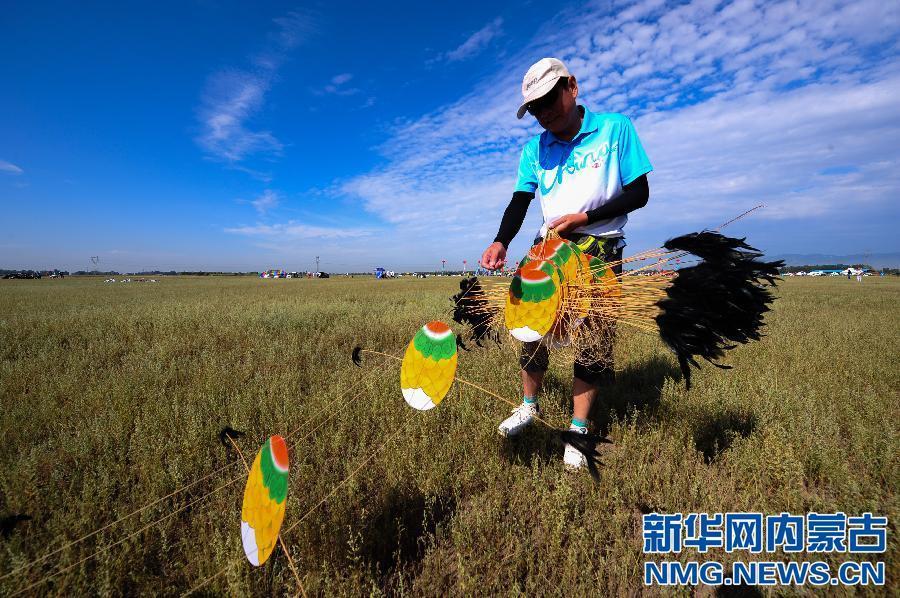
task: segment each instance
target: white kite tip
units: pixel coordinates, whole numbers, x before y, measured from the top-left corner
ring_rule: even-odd
[[[527,326],[511,329],[509,331],[512,336],[518,340],[524,342],[536,342],[543,338],[543,335],[532,329]]]
[[[404,398],[409,405],[414,408],[421,411],[426,411],[435,407],[436,405],[428,395],[420,388],[403,388],[402,391]]]

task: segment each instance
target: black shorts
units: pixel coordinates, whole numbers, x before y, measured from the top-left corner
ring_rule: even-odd
[[[615,330],[614,323],[602,322],[594,318],[588,318],[582,325],[587,326],[602,334],[603,342],[598,345],[578,351],[574,364],[574,376],[589,384],[597,386],[614,382],[614,367],[613,354]],[[622,237],[606,238],[580,234],[564,237],[568,240],[575,242],[587,255],[600,258],[607,262],[617,262],[612,268],[617,275],[622,273],[621,261],[625,244]],[[520,354],[520,366],[524,371],[533,373],[544,372],[549,368],[549,351],[543,340],[523,344]],[[539,237],[534,244],[541,242]]]

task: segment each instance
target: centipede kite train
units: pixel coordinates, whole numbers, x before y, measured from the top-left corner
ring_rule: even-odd
[[[452,320],[468,328],[466,338],[481,347],[486,340],[502,341],[504,328],[517,341],[545,344],[549,351],[571,351],[596,361],[618,327],[627,326],[651,334],[657,334],[676,355],[687,389],[691,387],[691,369],[700,367],[699,357],[723,370],[731,367],[719,362],[729,349],[760,338],[764,313],[769,311],[781,261],[762,261],[763,254],[739,238],[728,237],[716,231],[703,231],[672,238],[662,247],[609,263],[587,253],[581,245],[552,234],[532,247],[517,266],[511,281],[495,277],[462,279],[459,293],[453,296]],[[403,357],[400,377],[402,394],[409,405],[420,410],[432,410],[447,394],[454,381],[475,386],[456,376],[458,347],[466,348],[462,334],[456,335],[445,322],[432,321],[417,330]],[[556,430],[559,439],[576,447],[586,455],[590,472],[596,477],[595,448],[602,438]],[[354,362],[361,365],[361,352],[373,352],[357,347],[353,353]]]

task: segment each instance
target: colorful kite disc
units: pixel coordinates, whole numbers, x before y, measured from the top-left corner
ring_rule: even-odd
[[[600,292],[602,296],[613,298],[622,297],[621,284],[617,276],[603,259],[596,257],[590,257],[590,269],[596,282],[600,284]]]
[[[448,325],[440,321],[432,321],[421,328],[408,345],[401,366],[401,389],[405,400],[412,407],[419,410],[430,410],[442,401],[451,387],[457,366],[457,352],[456,337]]]
[[[542,241],[531,247],[527,255],[528,261],[537,260],[544,260],[551,261],[560,269],[561,281],[568,284],[574,278],[577,268],[575,256],[573,254],[574,245],[561,238],[555,238]]]
[[[261,566],[269,557],[274,549],[285,513],[289,466],[287,446],[282,436],[274,435],[267,440],[257,455],[250,469],[244,495],[241,519],[241,533],[244,551],[249,561],[255,566]]]
[[[542,260],[533,260],[517,270],[511,283],[506,303],[505,322],[510,334],[519,341],[532,342],[539,340],[552,329],[555,323],[558,310],[564,299],[564,289],[561,283],[559,268],[552,261]]]

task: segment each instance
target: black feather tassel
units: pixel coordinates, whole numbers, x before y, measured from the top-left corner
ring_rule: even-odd
[[[460,292],[450,298],[454,303],[453,320],[461,324],[470,324],[472,328],[472,338],[480,348],[481,340],[491,336],[491,322],[497,310],[490,307],[476,276],[460,280]],[[494,335],[495,340],[499,342],[499,338]]]
[[[219,432],[218,436],[220,443],[224,445],[226,448],[230,448],[229,438],[235,440],[245,436],[245,432],[238,431],[230,427],[226,426]]]
[[[558,437],[564,444],[568,444],[577,450],[585,457],[588,470],[591,476],[595,481],[599,481],[599,464],[597,446],[601,443],[611,443],[609,439],[600,436],[596,434],[585,434],[578,431],[570,430],[556,430]]]
[[[729,367],[715,362],[724,356],[725,351],[734,348],[737,344],[759,339],[765,313],[773,300],[771,289],[778,279],[778,268],[783,265],[783,261],[761,262],[762,253],[745,243],[745,239],[730,238],[716,232],[705,231],[673,238],[665,243],[664,248],[674,251],[686,251],[703,259],[700,263],[679,270],[673,282],[666,290],[667,297],[657,303],[663,312],[656,317],[662,340],[675,352],[687,387],[690,388],[690,366],[700,367],[694,357],[701,357],[716,366],[725,369]]]
[[[21,514],[15,514],[0,518],[0,536],[6,538],[10,537],[13,531],[18,524],[32,519],[31,515]]]

